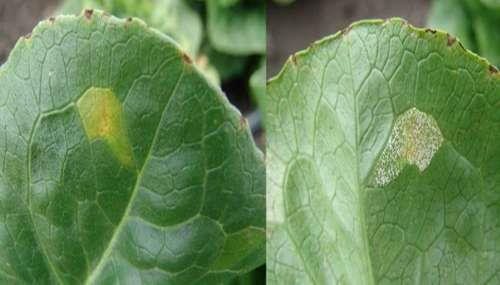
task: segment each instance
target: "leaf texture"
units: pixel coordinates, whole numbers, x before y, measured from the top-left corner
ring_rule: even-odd
[[[255,268],[264,262],[265,216],[263,159],[239,113],[228,102],[220,90],[208,83],[174,42],[136,19],[121,20],[98,11],[87,10],[79,16],[62,16],[40,23],[29,37],[21,39],[0,72],[0,284],[217,284]]]
[[[199,51],[203,36],[203,27],[201,18],[195,10],[190,7],[184,0],[64,0],[57,14],[77,14],[84,9],[99,9],[120,17],[136,17],[146,21],[147,24],[173,38],[190,56],[195,57]]]
[[[267,279],[269,284],[498,284],[500,280],[500,141],[500,77],[496,69],[481,58],[464,49],[456,39],[442,32],[415,28],[400,19],[361,21],[336,34],[313,44],[305,51],[292,55],[279,75],[268,83],[265,110],[267,145]]]
[[[246,3],[239,3],[232,5],[222,5],[217,1],[206,1],[207,7],[207,30],[211,45],[219,52],[235,55],[264,54],[266,50],[266,20],[265,5],[264,1],[259,0]]]

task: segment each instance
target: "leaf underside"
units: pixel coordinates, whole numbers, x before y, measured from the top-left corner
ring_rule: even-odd
[[[268,83],[265,108],[267,147],[267,279],[270,284],[499,284],[500,280],[500,123],[500,75],[485,60],[465,50],[457,40],[445,33],[414,28],[401,19],[362,21],[335,35],[315,43],[307,50],[292,56],[279,75]]]
[[[264,213],[264,169],[262,155],[255,146],[247,127],[219,90],[208,83],[174,42],[135,19],[121,20],[97,11],[88,10],[79,16],[63,16],[40,23],[29,37],[21,39],[0,72],[0,284],[216,284],[251,270],[264,262]]]

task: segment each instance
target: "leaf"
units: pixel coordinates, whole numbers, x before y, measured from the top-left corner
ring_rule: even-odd
[[[210,63],[215,67],[220,75],[222,81],[230,80],[239,77],[244,76],[249,59],[249,57],[241,56],[235,56],[219,52],[212,48],[208,46],[204,46],[202,49],[204,53],[206,53]]]
[[[220,5],[226,7],[228,7],[236,4],[240,2],[240,0],[216,0],[219,4]]]
[[[500,66],[500,31],[498,28],[500,25],[500,16],[494,17],[484,15],[477,17],[474,23],[474,27],[476,32],[476,36],[479,53],[490,61],[497,66]]]
[[[417,29],[399,19],[362,21],[334,35],[312,44],[307,50],[292,55],[279,75],[268,83],[265,108],[267,147],[267,284],[496,284],[500,281],[500,159],[500,77],[497,71],[484,60],[467,51],[452,37],[440,31]]]
[[[465,4],[460,0],[435,0],[432,1],[428,17],[427,25],[430,27],[440,29],[456,36],[465,47],[472,50],[477,50],[475,41],[474,40],[474,35],[471,16]]]
[[[258,69],[254,71],[250,78],[250,82],[249,83],[253,98],[259,103],[259,105],[264,103],[265,101],[266,89],[266,59],[264,56],[259,64],[259,65]]]
[[[250,3],[241,3],[229,6],[223,6],[217,1],[207,1],[207,24],[208,36],[213,47],[220,52],[236,55],[263,54],[266,50],[266,39],[265,2],[260,1],[250,1]]]
[[[232,285],[250,285],[261,284],[265,284],[265,265],[264,265],[244,275],[242,275],[232,280],[229,284]]]
[[[490,9],[496,13],[500,12],[500,1],[498,0],[480,0],[481,5],[482,4],[489,9]],[[473,0],[466,0],[470,2]]]
[[[0,284],[218,284],[251,270],[264,263],[264,168],[262,155],[257,149],[241,116],[220,91],[207,82],[173,41],[135,19],[121,20],[98,11],[86,10],[81,16],[63,16],[40,23],[29,38],[21,39],[0,71],[0,252]]]
[[[496,27],[500,26],[500,3],[496,0],[436,0],[432,2],[428,24],[433,27],[445,30],[457,36],[466,47],[485,57],[492,63],[496,65],[500,65],[500,32]]]
[[[123,17],[139,17],[155,28],[165,33],[170,36],[184,48],[189,55],[194,57],[197,54],[200,47],[203,35],[203,28],[200,16],[182,0],[90,0],[66,0],[58,12],[58,14],[74,14],[78,13],[83,9],[101,9],[118,16]]]
[[[280,5],[288,5],[295,2],[295,0],[274,0],[274,2]]]
[[[201,17],[188,5],[182,0],[157,0],[151,15],[151,24],[152,26],[169,35],[181,45],[192,56],[197,55],[203,38],[203,27]]]
[[[205,55],[201,55],[197,57],[195,61],[196,65],[201,72],[205,75],[207,79],[217,86],[220,86],[221,82],[221,80],[217,70],[209,61],[209,58]]]

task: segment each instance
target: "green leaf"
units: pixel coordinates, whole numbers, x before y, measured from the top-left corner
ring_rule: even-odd
[[[209,62],[209,58],[205,55],[200,55],[196,58],[195,63],[198,68],[206,77],[210,81],[216,86],[220,86],[221,82],[220,76],[216,68]]]
[[[265,279],[265,265],[262,266],[244,275],[242,275],[234,279],[229,283],[227,284],[232,285],[246,285],[265,284]]]
[[[471,16],[467,10],[467,6],[460,0],[436,0],[432,1],[428,17],[427,25],[433,28],[442,29],[440,30],[446,31],[458,38],[465,47],[472,50],[476,50],[476,44],[474,40],[474,35]]]
[[[83,9],[101,9],[118,16],[123,17],[138,17],[142,19],[151,26],[170,36],[184,48],[189,55],[193,56],[197,55],[203,36],[203,26],[200,16],[183,0],[84,0],[67,0],[63,4],[58,13],[61,14],[74,14],[78,13]]]
[[[191,56],[195,56],[200,48],[203,35],[203,26],[200,16],[182,0],[157,0],[157,1],[151,14],[151,24],[152,26],[169,35],[183,47],[184,47]]]
[[[220,5],[226,7],[228,7],[236,4],[240,2],[240,0],[216,0],[219,4]],[[211,0],[206,1],[208,2]]]
[[[207,45],[202,48],[202,52],[205,53],[209,60],[209,63],[214,66],[220,75],[222,81],[233,79],[236,77],[244,75],[249,59],[249,57],[243,56],[236,56],[219,52],[212,48]]]
[[[250,3],[240,3],[230,6],[222,6],[216,1],[207,1],[207,10],[208,24],[207,22],[208,35],[212,46],[220,52],[236,55],[263,54],[266,50],[266,36],[265,5],[264,1],[250,1]]]
[[[76,14],[81,12],[84,8],[91,9],[97,9],[104,10],[108,7],[104,7],[102,0],[64,0],[66,1],[62,1],[61,5],[57,9],[55,14],[59,15],[60,14]]]
[[[121,20],[100,12],[87,10],[80,16],[63,16],[40,23],[29,38],[21,39],[0,71],[0,271],[0,284],[219,284],[264,264],[265,217],[263,157],[253,142],[247,126],[219,89],[212,87],[173,41],[135,19]]]
[[[489,9],[490,9],[496,13],[499,13],[500,11],[500,1],[498,0],[480,0],[480,1],[483,5]],[[466,0],[469,1],[473,1],[471,0]]]
[[[280,5],[288,5],[295,2],[295,0],[274,0],[274,2]]]
[[[476,33],[477,44],[479,53],[490,61],[497,66],[500,66],[500,31],[498,27],[500,27],[500,16],[496,17],[484,15],[476,17],[474,24],[474,26]]]
[[[462,48],[458,41],[445,33],[414,28],[400,19],[362,21],[332,36],[315,43],[309,48],[292,56],[279,75],[268,83],[265,108],[267,147],[267,284],[496,284],[500,282],[500,147],[500,74],[484,60]]]
[[[496,65],[500,65],[500,33],[497,27],[500,26],[500,2],[497,0],[436,0],[432,2],[428,23],[432,27],[442,29],[458,37],[465,47],[469,48],[488,59],[492,63]]]
[[[249,83],[252,95],[256,101],[260,104],[264,104],[265,100],[266,90],[266,59],[264,56],[259,64],[259,65],[258,69],[251,75]]]

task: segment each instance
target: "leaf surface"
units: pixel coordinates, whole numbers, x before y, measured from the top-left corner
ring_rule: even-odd
[[[99,9],[120,17],[137,17],[143,20],[148,24],[173,38],[178,43],[186,50],[189,55],[193,57],[197,54],[201,44],[203,35],[203,30],[202,21],[199,15],[183,0],[65,0],[59,10],[59,14],[77,14],[83,9]]]
[[[499,284],[500,278],[500,154],[500,75],[485,60],[466,50],[452,37],[445,33],[415,28],[400,19],[361,21],[341,32],[313,44],[305,51],[292,55],[279,75],[268,83],[265,111],[267,144],[267,279],[270,284]]]
[[[238,112],[228,102],[220,90],[208,83],[174,42],[136,19],[121,20],[97,11],[87,10],[81,16],[63,16],[40,23],[29,38],[21,38],[0,73],[0,284],[217,284],[255,268],[264,262],[264,162]]]
[[[456,36],[465,47],[471,50],[476,50],[477,48],[474,39],[474,30],[472,24],[473,20],[467,9],[467,7],[462,1],[450,0],[437,0],[431,2],[431,6],[429,10],[427,25],[433,28],[440,29]]]
[[[266,90],[266,57],[262,58],[257,69],[253,72],[251,77],[250,78],[249,84],[252,94],[253,98],[260,104],[263,104],[265,100]]]
[[[432,2],[428,22],[431,27],[442,29],[458,37],[463,44],[468,48],[484,57],[490,62],[495,65],[500,65],[500,30],[496,27],[500,26],[500,3],[496,0],[461,0],[457,1],[453,0],[437,0]]]
[[[222,5],[217,1],[206,1],[207,7],[207,30],[211,45],[220,52],[236,55],[263,54],[266,50],[266,20],[265,5],[264,1],[249,1],[249,3],[239,3],[230,6]]]

